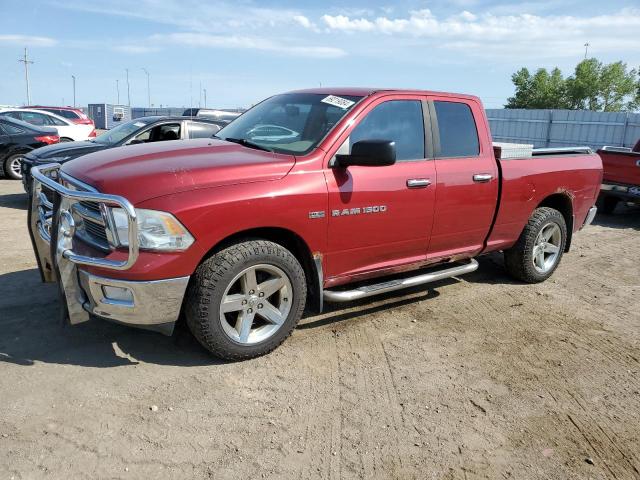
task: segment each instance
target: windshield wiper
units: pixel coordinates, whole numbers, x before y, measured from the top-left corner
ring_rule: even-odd
[[[238,138],[233,138],[227,137],[227,138],[222,139],[230,142],[239,144],[247,147],[265,151],[272,152],[273,152],[273,150],[258,144],[246,139]],[[219,138],[221,137],[217,137],[215,138]]]

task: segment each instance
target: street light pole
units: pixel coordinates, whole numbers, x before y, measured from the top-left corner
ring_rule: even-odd
[[[31,105],[30,85],[29,80],[28,65],[34,63],[34,61],[28,60],[27,48],[25,46],[24,52],[24,56],[23,58],[18,60],[20,62],[24,64],[25,72],[26,89],[27,97],[27,105]]]
[[[142,69],[145,73],[147,77],[147,81],[148,99],[148,105],[150,109],[151,107],[150,86],[150,75],[146,68],[143,67]]]
[[[117,98],[117,102],[118,106],[120,104],[119,91],[119,81],[120,80],[116,79]]]
[[[128,104],[127,104],[129,108],[131,106],[130,97],[130,93],[129,74],[129,70],[125,68],[126,74],[127,92]]]
[[[73,87],[73,106],[75,109],[76,103],[76,79],[75,75],[72,75]]]
[[[588,54],[588,49],[590,45],[589,41],[588,43],[587,41],[584,45],[585,49],[585,57],[584,57],[586,61]]]
[[[206,88],[203,89],[204,95],[204,108],[207,108],[207,92]]]

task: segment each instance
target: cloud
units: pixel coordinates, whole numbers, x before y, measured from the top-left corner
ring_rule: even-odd
[[[497,15],[492,13],[476,14],[466,10],[458,14],[442,18],[435,15],[428,9],[414,10],[403,16],[392,18],[383,15],[375,18],[351,17],[344,15],[322,15],[320,19],[327,31],[366,35],[387,35],[395,38],[418,39],[442,48],[458,49],[469,53],[485,54],[517,52],[534,55],[567,56],[574,55],[583,48],[583,43],[587,40],[593,45],[593,51],[618,51],[622,48],[640,49],[640,37],[636,34],[640,28],[640,9],[630,8],[611,13],[587,17],[567,15],[535,15],[524,13],[513,15]]]
[[[113,46],[113,50],[116,51],[129,54],[144,54],[159,51],[158,47],[139,45],[126,44],[122,45]]]
[[[21,46],[34,47],[52,47],[59,43],[55,39],[48,37],[13,34],[6,34],[4,35],[0,35],[0,44],[9,44]]]
[[[277,53],[287,55],[292,55],[322,58],[337,58],[346,55],[345,51],[337,47],[296,45],[286,44],[270,39],[246,36],[234,35],[218,35],[203,33],[186,32],[182,33],[160,34],[151,36],[150,41],[168,44],[180,44],[194,47],[215,48],[247,49]]]

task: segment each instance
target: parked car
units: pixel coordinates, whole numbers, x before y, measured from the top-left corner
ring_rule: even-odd
[[[21,179],[21,163],[25,154],[43,146],[59,142],[59,137],[56,130],[50,127],[38,127],[12,118],[0,117],[0,172],[6,177],[13,179]]]
[[[96,132],[92,125],[82,124],[77,124],[67,119],[50,112],[33,109],[27,109],[21,108],[19,109],[7,109],[0,112],[0,116],[7,116],[13,118],[38,126],[47,126],[54,127],[57,131],[60,137],[60,141],[62,142],[87,140],[96,136]]]
[[[170,334],[181,312],[195,337],[215,356],[242,360],[274,350],[293,330],[306,306],[321,311],[324,301],[345,302],[468,273],[478,269],[477,255],[504,250],[506,270],[516,279],[534,284],[550,277],[570,247],[573,234],[592,221],[602,175],[602,160],[588,148],[534,150],[529,157],[506,161],[504,153],[494,154],[488,123],[480,100],[472,96],[418,91],[351,89],[310,89],[273,96],[254,107],[216,134],[219,139],[140,145],[93,153],[65,164],[34,167],[30,230],[44,281],[55,281],[58,271],[70,320],[74,325],[95,316]],[[278,125],[300,133],[294,138],[256,139],[247,134],[261,125]],[[44,190],[58,207],[51,214],[39,192]],[[380,278],[402,272],[402,278]]]
[[[21,108],[34,109],[50,112],[67,119],[74,123],[79,124],[90,125],[95,128],[94,122],[80,109],[72,107],[63,107],[41,106],[36,105],[34,106],[27,106]]]
[[[234,120],[242,114],[243,112],[214,109],[194,108],[190,108],[183,111],[183,116],[194,117],[201,117],[208,118],[215,122],[222,127]]]
[[[612,214],[619,202],[625,202],[640,205],[640,138],[633,148],[610,147],[606,146],[598,151],[603,161],[604,172],[599,201],[600,208],[603,213]]]
[[[22,164],[22,176],[25,190],[29,191],[31,179],[30,172],[32,166],[54,162],[62,164],[81,156],[93,152],[127,145],[171,140],[203,138],[210,138],[221,129],[215,122],[204,118],[188,119],[183,117],[153,116],[140,118],[121,124],[114,128],[105,132],[93,139],[88,141],[62,143],[31,152],[24,157]]]

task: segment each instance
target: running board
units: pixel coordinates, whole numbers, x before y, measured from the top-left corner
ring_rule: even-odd
[[[348,302],[380,294],[424,284],[472,272],[478,269],[479,263],[474,259],[470,259],[468,264],[460,265],[436,272],[427,273],[402,279],[393,280],[381,283],[364,286],[351,290],[340,291],[324,290],[323,295],[325,301],[332,302]]]

